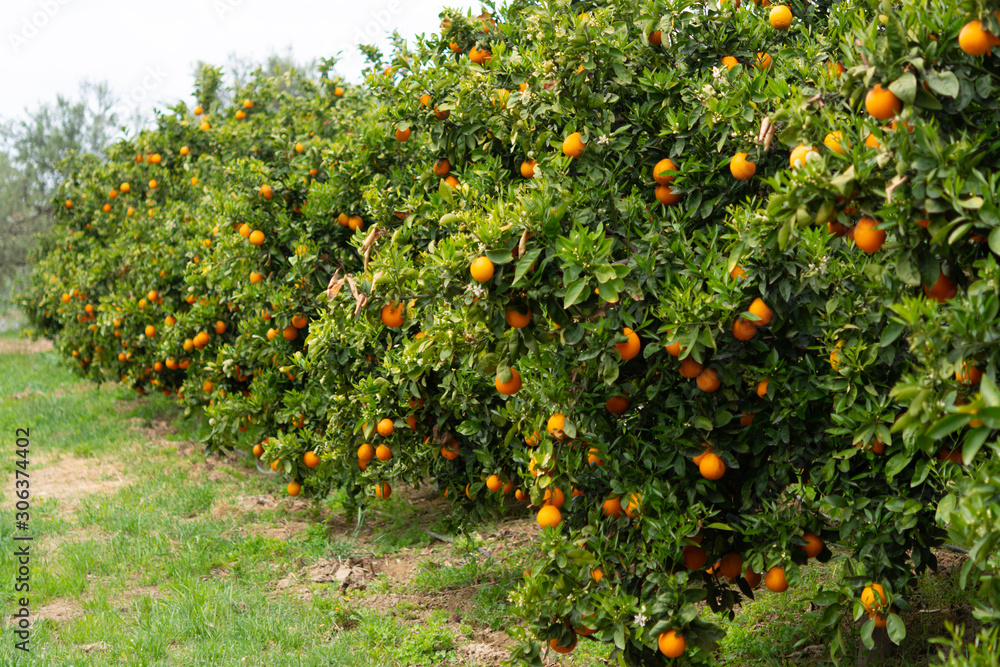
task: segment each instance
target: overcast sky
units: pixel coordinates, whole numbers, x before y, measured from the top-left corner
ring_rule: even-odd
[[[286,54],[289,48],[298,63],[340,53],[339,74],[358,82],[364,61],[357,48],[358,43],[377,43],[387,52],[387,34],[397,27],[406,38],[439,31],[439,11],[446,6],[480,11],[480,0],[184,0],[4,0],[0,20],[0,70],[4,79],[0,105],[0,117],[12,117],[62,94],[75,95],[82,80],[108,81],[119,99],[147,113],[155,106],[163,108],[192,93],[194,64],[199,60],[225,66],[230,53],[259,62],[272,53]]]

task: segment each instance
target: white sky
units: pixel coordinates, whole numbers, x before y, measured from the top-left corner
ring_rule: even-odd
[[[439,32],[439,13],[444,6],[480,11],[480,0],[161,0],[4,0],[0,20],[0,71],[4,80],[0,100],[0,117],[10,118],[62,94],[75,97],[81,80],[108,81],[119,99],[148,115],[154,106],[163,108],[192,93],[194,64],[201,60],[224,67],[230,54],[260,62],[272,53],[287,54],[289,47],[297,63],[342,52],[337,72],[349,80],[358,81],[364,61],[356,45],[375,43],[388,53],[387,35],[395,29],[410,40],[415,34]]]

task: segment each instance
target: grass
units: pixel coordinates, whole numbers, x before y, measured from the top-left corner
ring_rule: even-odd
[[[0,628],[0,665],[344,665],[348,666],[471,665],[460,658],[462,644],[483,639],[514,622],[507,596],[520,583],[522,569],[532,556],[532,543],[516,544],[492,558],[479,553],[484,540],[469,533],[444,546],[423,529],[446,535],[451,516],[400,494],[341,523],[346,498],[339,493],[313,505],[281,495],[275,478],[257,473],[251,457],[206,463],[197,442],[203,424],[196,418],[186,418],[166,399],[155,394],[139,400],[123,388],[83,384],[51,352],[26,355],[0,352],[0,431],[11,435],[19,426],[31,428],[33,568],[31,604],[35,613],[45,604],[47,612],[33,627],[31,654],[16,653],[10,627]],[[836,577],[837,561],[803,568],[804,584],[781,595],[759,590],[755,601],[737,609],[734,620],[705,611],[704,616],[726,628],[719,663],[747,667],[829,664],[824,649],[803,659],[787,657],[804,647],[824,644],[813,617],[806,614],[808,593],[826,578]],[[341,591],[337,582],[311,582],[307,570],[322,559],[357,558],[373,563],[388,555],[413,564],[404,581],[381,574],[361,590]],[[945,634],[942,615],[920,614],[905,617],[909,634],[900,655],[886,665],[925,665],[936,649],[928,639]],[[910,596],[925,609],[967,608],[968,594],[959,589],[955,570],[949,575],[925,575]],[[0,541],[10,545],[14,530],[10,492],[15,458],[9,449],[0,456]],[[559,657],[559,664],[578,667],[606,665],[611,646],[582,640],[572,655]],[[0,549],[0,572],[8,583],[15,564],[10,548]],[[14,593],[7,583],[0,590],[3,609],[14,609]],[[76,482],[91,485],[75,495],[64,492]],[[265,506],[239,500],[257,497],[272,498]],[[73,471],[71,476],[44,478],[52,470]],[[0,343],[15,339],[10,332],[0,334]],[[481,535],[498,527],[478,526]],[[281,531],[291,521],[299,529]]]

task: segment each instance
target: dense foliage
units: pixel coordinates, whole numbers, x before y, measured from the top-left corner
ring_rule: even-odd
[[[949,534],[974,550],[965,574],[986,570],[996,547],[996,429],[1000,428],[1000,394],[995,381],[998,301],[997,66],[988,52],[1000,25],[985,3],[803,2],[766,8],[747,2],[518,2],[476,18],[444,11],[441,32],[385,57],[373,50],[364,88],[343,85],[326,63],[317,79],[259,74],[220,104],[219,70],[203,69],[194,111],[181,103],[160,117],[157,127],[81,166],[62,188],[60,225],[47,241],[24,306],[41,334],[52,335],[87,377],[173,394],[211,418],[207,449],[249,447],[287,477],[289,494],[321,495],[340,485],[358,502],[376,502],[398,482],[431,481],[475,518],[518,502],[531,503],[545,527],[544,553],[513,598],[525,622],[514,658],[540,665],[539,647],[564,652],[581,637],[613,643],[627,664],[710,664],[722,629],[699,618],[699,602],[729,610],[761,583],[777,593],[797,584],[812,559],[829,560],[836,544],[844,576],[813,595],[835,658],[847,650],[843,619],[859,620],[865,645],[881,626],[896,643],[904,637],[908,587]],[[984,590],[996,598],[996,578],[983,575]]]

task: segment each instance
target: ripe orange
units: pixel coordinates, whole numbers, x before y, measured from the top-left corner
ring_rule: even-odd
[[[532,179],[535,175],[535,166],[537,165],[537,161],[533,160],[526,160],[521,163],[520,170],[522,177]]]
[[[399,328],[404,322],[403,311],[403,307],[402,303],[396,304],[396,301],[383,306],[380,315],[382,323],[389,328]]]
[[[307,319],[302,314],[298,314],[292,317],[292,325],[298,329],[301,329],[307,327]]]
[[[384,437],[390,437],[394,432],[394,424],[391,418],[382,418],[377,425],[377,432]]]
[[[682,557],[686,568],[690,570],[698,570],[704,567],[707,562],[707,552],[701,546],[695,545],[687,545],[682,548]]]
[[[357,452],[359,461],[366,463],[370,462],[376,455],[375,449],[370,444],[366,443],[360,446]]]
[[[259,444],[255,444],[252,451],[255,458],[259,458],[263,455],[264,451],[263,445]]]
[[[745,341],[749,341],[755,336],[757,329],[754,322],[747,321],[741,318],[737,317],[733,324],[733,334],[738,340]]]
[[[962,372],[956,372],[955,375],[956,380],[965,384],[976,385],[980,384],[983,373],[979,368],[967,362],[964,362],[962,368]]]
[[[642,495],[641,493],[634,493],[629,495],[629,500],[624,510],[626,515],[631,518],[636,518],[640,512],[639,512],[641,503]]]
[[[837,77],[839,78],[842,74],[846,72],[846,68],[840,62],[830,61],[828,64],[828,70]]]
[[[964,25],[959,34],[959,45],[962,51],[971,56],[980,56],[990,53],[991,41],[992,34],[984,29],[981,21],[977,20],[973,20]]]
[[[790,166],[794,169],[805,166],[807,157],[810,153],[819,154],[812,146],[798,145],[791,151],[789,159]]]
[[[298,481],[293,481],[288,484],[287,489],[287,493],[291,496],[296,496],[300,495],[301,491],[301,485]]]
[[[765,303],[762,299],[758,297],[753,301],[747,311],[761,319],[752,322],[758,327],[769,325],[773,318],[773,312]]]
[[[565,496],[562,490],[557,487],[551,487],[546,489],[543,496],[543,505],[551,505],[559,509],[563,508],[565,501]]]
[[[282,334],[284,338],[288,341],[293,341],[297,339],[299,334],[298,329],[291,325],[288,325],[283,329]]]
[[[834,152],[842,155],[846,154],[846,150],[851,147],[849,142],[844,142],[842,131],[834,131],[826,135],[823,143]]]
[[[469,54],[470,61],[477,64],[482,64],[489,61],[492,55],[487,49],[480,49],[476,46],[473,46]]]
[[[788,29],[792,23],[793,17],[789,8],[784,5],[777,5],[772,8],[769,15],[769,21],[772,27],[779,31],[784,31]]]
[[[392,453],[390,448],[383,444],[379,444],[375,451],[376,458],[377,458],[381,461],[389,461],[392,457]]]
[[[549,434],[554,435],[556,431],[562,431],[566,418],[564,414],[557,412],[548,418],[546,427]]]
[[[449,187],[453,188],[457,187],[460,183],[458,179],[453,175],[449,175],[444,181]]]
[[[226,323],[220,320],[215,323],[214,328],[216,334],[221,335],[225,333],[226,329]]]
[[[712,393],[721,388],[721,382],[718,378],[717,371],[711,368],[706,368],[696,377],[696,383],[699,389],[707,393]]]
[[[881,142],[870,132],[865,139],[865,146],[869,148],[877,148],[881,146]]]
[[[575,132],[566,137],[562,145],[563,154],[572,158],[578,158],[583,155],[586,147],[581,138],[581,133]]]
[[[683,635],[678,633],[674,630],[670,630],[659,635],[657,642],[658,648],[662,654],[668,658],[676,658],[682,655],[686,649],[686,641]]]
[[[880,628],[886,627],[887,623],[887,619],[889,614],[883,615],[876,612],[868,614],[868,618],[873,619],[875,627]]]
[[[601,506],[603,514],[608,517],[618,518],[625,513],[620,501],[620,497],[615,496],[605,500]]]
[[[712,452],[707,452],[698,464],[700,474],[705,478],[714,481],[722,478],[726,471],[726,465],[719,456]]]
[[[588,458],[587,456],[588,465],[595,466],[603,466],[604,464],[603,460],[599,458],[599,450],[596,448],[590,448],[588,451]]]
[[[758,52],[756,57],[755,68],[763,70],[769,70],[772,64],[772,58],[769,54],[762,52]]]
[[[661,31],[657,30],[649,33],[648,37],[648,41],[650,45],[659,46],[662,42],[662,38]]]
[[[607,400],[605,406],[608,411],[615,415],[621,415],[629,408],[630,402],[628,396],[622,395],[614,395]]]
[[[670,206],[678,202],[683,196],[679,193],[675,193],[670,185],[660,185],[655,188],[654,196],[659,203],[665,206]]]
[[[759,382],[756,389],[756,392],[759,397],[764,398],[768,392],[769,379],[764,379]]]
[[[675,175],[663,173],[669,171],[676,171],[678,170],[675,164],[670,159],[666,158],[656,163],[653,172],[654,178],[657,184],[662,185],[666,185],[670,183],[675,179]]]
[[[206,393],[211,393],[214,388],[214,384],[210,380],[206,380],[203,384],[203,391]]]
[[[259,230],[253,230],[249,235],[249,239],[250,243],[256,246],[261,246],[265,240],[265,236],[263,232]]]
[[[881,610],[887,604],[888,600],[882,585],[878,583],[872,583],[861,591],[860,601],[866,612],[872,612]]]
[[[495,389],[502,395],[512,395],[520,390],[522,386],[522,379],[517,369],[511,368],[511,379],[507,382],[502,382],[499,375],[495,378]]]
[[[727,70],[731,70],[731,69],[739,64],[739,61],[735,57],[731,56],[725,56],[722,60],[722,64],[727,67]]]
[[[681,376],[690,379],[698,377],[701,373],[703,369],[703,365],[695,360],[694,358],[690,356],[681,361],[679,371]]]
[[[443,457],[448,460],[454,460],[460,455],[460,448],[456,441],[452,440],[447,444],[440,448],[440,452]]]
[[[549,641],[550,648],[556,653],[561,654],[567,654],[573,651],[577,643],[576,639],[574,638],[571,644],[567,646],[560,645],[558,638],[551,638]]]
[[[942,272],[940,272],[938,279],[932,287],[923,286],[924,291],[927,296],[941,303],[948,301],[957,294],[957,286]]]
[[[491,280],[494,274],[494,264],[486,257],[482,256],[475,259],[470,266],[470,273],[474,280],[481,283]]]
[[[345,92],[343,88],[338,86],[334,89],[334,93],[336,97],[341,97],[343,96]]]
[[[319,459],[315,452],[311,451],[307,451],[303,457],[303,462],[305,466],[311,469],[316,468],[319,463]]]
[[[863,217],[858,222],[855,228],[854,237],[855,244],[867,254],[871,254],[878,251],[882,246],[886,239],[886,231],[875,228],[879,225],[878,221],[868,217]]]
[[[760,583],[762,578],[760,573],[755,573],[748,565],[744,572],[743,576],[747,583],[751,589],[756,588]]]
[[[377,485],[375,491],[376,496],[381,499],[388,499],[391,495],[391,487],[388,482],[384,482]]]
[[[730,161],[730,171],[734,178],[741,181],[746,181],[751,179],[755,174],[756,168],[756,164],[746,159],[748,154],[745,152],[737,152]]]
[[[516,329],[520,329],[525,327],[530,323],[531,317],[530,309],[524,314],[514,309],[510,309],[505,312],[505,319],[508,325]]]
[[[735,580],[739,578],[743,569],[743,558],[738,552],[730,552],[723,556],[713,569],[718,576],[724,577]]]
[[[489,476],[486,482],[486,486],[490,492],[495,492],[499,491],[503,488],[503,484],[498,475],[494,474]]]
[[[815,558],[823,551],[824,543],[820,537],[811,532],[807,532],[803,535],[803,539],[806,543],[802,547],[808,558]]]
[[[347,226],[353,231],[356,231],[363,228],[363,222],[361,217],[356,215],[348,217],[348,222]]]
[[[778,593],[785,592],[789,587],[786,579],[785,570],[779,566],[774,566],[767,571],[764,578],[765,585],[770,591]]]
[[[144,332],[147,338],[151,338],[155,336],[156,332],[155,326],[151,325],[147,325],[144,330]]]
[[[435,174],[441,177],[446,177],[450,172],[451,165],[448,159],[443,158],[436,161],[433,167],[433,170]]]
[[[404,142],[408,140],[411,134],[411,128],[406,128],[405,130],[396,128],[395,133],[395,137],[398,142]]]
[[[537,515],[537,522],[542,528],[559,526],[562,520],[562,516],[560,510],[556,507],[552,505],[543,505]]]
[[[625,327],[623,330],[624,335],[629,339],[623,343],[616,343],[615,346],[622,360],[627,361],[631,360],[639,354],[641,347],[641,342],[639,336],[630,327]]]
[[[879,120],[888,120],[892,118],[901,110],[902,106],[901,100],[890,90],[882,88],[881,84],[877,84],[866,94],[865,101],[865,107],[870,115]]]
[[[604,576],[603,570],[599,567],[595,567],[591,572],[591,577],[594,581],[599,583]],[[583,632],[578,634],[584,634]]]

